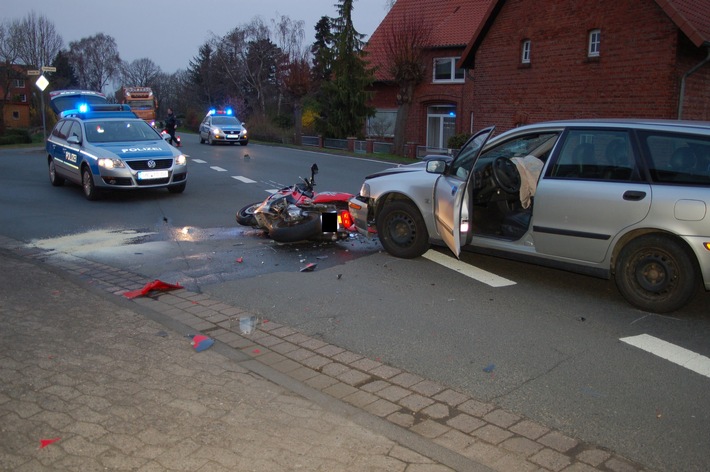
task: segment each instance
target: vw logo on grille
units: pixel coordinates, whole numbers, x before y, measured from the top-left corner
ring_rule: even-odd
[[[150,160],[147,162],[147,166],[152,169],[156,167],[156,162],[154,160]]]

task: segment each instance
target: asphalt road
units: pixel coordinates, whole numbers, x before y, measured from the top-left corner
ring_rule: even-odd
[[[254,144],[247,146],[200,146],[195,136],[184,135],[184,149],[190,157],[189,185],[182,196],[160,191],[112,194],[97,202],[86,202],[78,186],[50,187],[41,150],[0,151],[0,230],[3,234],[38,247],[74,254],[169,282],[178,282],[333,343],[461,390],[583,440],[601,445],[658,470],[697,471],[710,469],[710,410],[707,395],[710,379],[626,343],[622,339],[647,334],[710,358],[710,294],[701,292],[690,306],[671,316],[657,316],[629,307],[617,292],[613,282],[475,254],[461,256],[467,267],[478,268],[510,281],[511,285],[491,286],[424,258],[401,260],[384,253],[377,241],[357,238],[334,244],[277,245],[254,230],[236,226],[233,215],[242,205],[264,199],[268,190],[293,183],[299,176],[307,177],[311,163],[318,163],[317,189],[357,192],[364,176],[389,164]],[[299,272],[309,261],[318,264],[314,272]]]

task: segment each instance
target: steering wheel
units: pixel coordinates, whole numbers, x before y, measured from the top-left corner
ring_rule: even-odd
[[[521,176],[514,162],[510,159],[506,157],[497,157],[492,164],[492,176],[497,186],[507,193],[512,194],[519,192],[521,185]]]

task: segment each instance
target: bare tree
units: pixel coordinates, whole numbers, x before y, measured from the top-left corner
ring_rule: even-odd
[[[150,87],[154,86],[158,78],[161,74],[161,69],[150,58],[140,58],[129,63],[122,61],[120,69],[120,80],[123,86],[139,86]]]
[[[394,148],[396,154],[404,154],[405,128],[411,107],[414,89],[423,81],[425,72],[424,52],[429,43],[431,32],[431,26],[427,25],[420,16],[405,15],[400,22],[391,22],[385,36],[385,44],[389,65],[388,71],[392,79],[398,85],[398,91],[396,97],[398,108],[395,126]]]
[[[22,36],[21,26],[19,20],[9,21],[7,20],[0,23],[0,88],[4,93],[0,101],[0,133],[4,133],[5,128],[4,115],[4,105],[11,97],[11,86],[14,80],[25,78],[24,72],[18,69],[17,64]]]
[[[90,90],[102,91],[109,81],[118,74],[121,62],[116,43],[113,37],[100,33],[93,36],[69,43],[69,54],[70,62],[78,76],[80,87]]]
[[[33,10],[21,20],[20,25],[23,32],[22,39],[20,45],[19,58],[25,65],[37,68],[45,66],[51,65],[63,46],[63,39],[56,31],[54,24],[44,15],[37,15]]]

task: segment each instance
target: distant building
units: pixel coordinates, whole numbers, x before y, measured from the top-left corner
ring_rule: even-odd
[[[3,103],[3,116],[5,127],[10,128],[28,128],[30,125],[30,110],[31,88],[30,80],[26,73],[26,67],[18,65],[12,65],[12,74],[7,74],[10,78],[0,81],[0,99]]]
[[[377,69],[373,103],[378,115],[368,123],[368,134],[377,135],[375,125],[391,121],[393,128],[398,88],[389,75],[385,32],[413,16],[419,16],[434,27],[425,62],[427,79],[416,88],[406,131],[407,140],[430,148],[445,147],[449,135],[468,133],[496,124],[498,132],[528,123],[557,119],[592,117],[618,117],[710,120],[710,0],[645,0],[611,1],[548,0],[543,3],[532,0],[398,0],[367,43],[368,59]]]
[[[471,108],[475,130],[493,124],[505,129],[527,123],[556,119],[600,117],[710,120],[710,0],[602,0],[591,2],[568,0],[546,0],[543,8],[534,0],[503,1],[497,0],[479,25],[465,51],[460,66],[470,69],[473,77]]]
[[[389,56],[386,42],[391,30],[406,27],[409,18],[416,18],[431,30],[424,55],[425,80],[414,91],[413,102],[408,121],[406,135],[409,141],[432,148],[446,148],[448,138],[458,133],[472,131],[463,125],[470,120],[461,117],[466,102],[473,98],[467,94],[465,84],[471,81],[470,76],[457,65],[473,33],[487,13],[490,0],[398,0],[375,31],[366,45],[367,59],[376,70],[376,81],[373,88],[374,94],[373,104],[377,110],[376,116],[368,121],[367,135],[375,137],[393,137],[397,107],[398,86],[393,81],[389,69]]]

